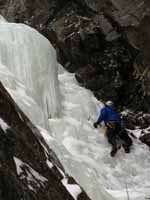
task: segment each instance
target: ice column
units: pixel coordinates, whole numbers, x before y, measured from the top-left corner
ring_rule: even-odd
[[[58,82],[57,75],[57,68],[56,53],[54,49],[48,40],[37,31],[23,24],[7,23],[1,16],[0,18],[0,63],[8,68],[11,73],[20,81],[21,81],[27,90],[28,94],[35,100],[47,116],[45,116],[49,118],[58,116],[60,112],[60,103]]]

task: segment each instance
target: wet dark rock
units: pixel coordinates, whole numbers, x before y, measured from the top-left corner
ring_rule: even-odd
[[[77,4],[70,2],[63,8],[61,13],[51,22],[50,32],[53,36],[48,37],[54,44],[57,48],[59,61],[71,72],[75,72],[75,76],[82,86],[92,90],[97,98],[104,101],[108,99],[111,99],[121,106],[128,106],[133,109],[148,109],[145,103],[144,92],[142,86],[137,79],[134,78],[134,61],[139,51],[130,45],[128,40],[117,21],[108,17],[108,14],[98,13],[89,13],[84,11],[78,2]]]
[[[65,177],[71,179],[74,184],[77,184],[75,180],[67,175],[52,149],[49,148],[44,140],[41,135],[39,131],[30,121],[19,108],[8,93],[0,82],[0,200],[11,200],[13,199],[18,200],[22,199],[27,200],[46,200],[55,199],[60,200],[65,199],[72,200],[73,198],[63,185],[61,180]],[[82,200],[89,199],[85,192],[81,193],[78,198]],[[52,167],[50,168],[47,163],[48,160],[51,163]],[[60,171],[60,169],[64,173],[64,177]],[[45,148],[44,150],[43,145]]]
[[[150,114],[147,113],[147,114],[143,112],[136,112],[138,113],[131,111],[127,111],[124,113],[126,113],[125,117],[123,114],[123,120],[126,127],[126,128],[134,130],[135,129],[140,128],[138,129],[143,129],[143,130],[149,127],[150,123]]]
[[[79,83],[86,87],[88,87],[87,84],[88,86],[87,80],[89,80],[89,82],[92,81],[93,78],[94,80],[97,74],[97,71],[92,67],[94,66],[89,65],[84,67],[83,67],[78,70],[75,75],[75,76]],[[95,86],[97,86],[96,84]]]
[[[145,144],[150,148],[150,133],[143,133],[139,138],[141,141],[142,142]]]

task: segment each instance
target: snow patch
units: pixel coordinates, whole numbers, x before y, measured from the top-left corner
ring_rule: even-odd
[[[54,165],[48,160],[46,162],[48,166],[50,169],[53,168]]]
[[[17,173],[20,177],[20,179],[26,179],[28,183],[28,188],[35,192],[36,192],[36,188],[40,188],[42,186],[44,187],[45,182],[49,181],[44,177],[41,175],[27,164],[21,161],[19,158],[15,157],[14,156],[14,160],[16,165]],[[25,170],[25,174],[24,172]]]
[[[16,157],[14,157],[15,164],[16,164],[17,173],[19,176],[22,172],[21,165],[25,164],[21,161],[21,160]]]
[[[57,166],[56,167],[60,173],[63,177],[64,179],[66,177],[65,173]]]
[[[4,121],[1,117],[0,119],[0,124],[1,128],[5,131],[4,132],[6,132],[6,130],[10,128],[6,122],[4,122]]]
[[[68,180],[69,179],[65,178],[61,181],[67,190],[75,200],[77,200],[77,199],[79,195],[79,193],[80,195],[82,191],[80,187],[78,186],[80,185],[74,184],[68,184]]]
[[[49,140],[53,141],[55,140],[48,132],[48,131],[40,126],[37,125],[37,127],[43,137],[44,139],[45,137],[45,141],[51,141]]]

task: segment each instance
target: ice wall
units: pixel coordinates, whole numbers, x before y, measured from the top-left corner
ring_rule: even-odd
[[[96,100],[92,93],[84,88],[80,87],[76,81],[73,74],[60,70],[60,76],[59,74],[62,108],[62,118],[52,119],[49,120],[53,136],[57,141],[59,146],[54,146],[53,148],[66,170],[70,174],[80,183],[92,200],[141,200],[150,199],[150,168],[149,170],[150,163],[149,148],[145,145],[141,143],[138,139],[134,139],[130,154],[126,154],[122,147],[113,159],[110,155],[111,147],[108,143],[104,133],[104,127],[96,129],[93,128],[93,123],[97,120],[99,108],[103,106],[100,102]],[[137,129],[134,134],[140,134],[141,131]],[[49,138],[47,143],[50,143]]]
[[[40,107],[34,99],[29,96],[25,87],[8,69],[8,68],[0,63],[0,80],[11,95],[15,101],[20,107],[32,121],[33,123],[43,127],[49,129],[49,125],[45,119],[46,117],[44,113]]]
[[[62,117],[58,119],[49,119],[50,124],[53,136],[58,143],[54,144],[51,140],[46,138],[47,141],[56,153],[67,172],[73,176],[81,185],[87,193],[92,200],[116,200],[105,190],[102,177],[97,170],[102,164],[103,160],[98,163],[97,160],[99,152],[101,149],[100,145],[96,145],[95,135],[95,131],[93,130],[92,121],[95,120],[98,114],[97,110],[97,106],[102,106],[102,104],[97,104],[97,100],[93,96],[91,92],[79,86],[75,79],[74,75],[62,70],[60,65],[59,72],[60,90],[62,98],[61,97],[62,109]],[[92,153],[95,151],[99,151],[96,156]],[[127,200],[122,198],[121,200]]]
[[[15,79],[19,80],[23,84],[26,89],[27,94],[34,99],[41,109],[45,114],[46,118],[49,118],[58,116],[60,112],[59,90],[57,76],[57,69],[56,54],[54,49],[47,39],[35,30],[23,24],[7,23],[1,16],[0,21],[0,70],[2,65],[3,69],[4,67],[15,76]],[[3,77],[1,80],[3,81]]]

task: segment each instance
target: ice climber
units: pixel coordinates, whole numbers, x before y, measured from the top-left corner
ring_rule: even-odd
[[[123,147],[126,153],[128,153],[130,152],[130,148],[132,144],[132,140],[128,135],[127,131],[121,125],[121,116],[118,114],[113,102],[112,101],[108,101],[105,103],[105,107],[101,109],[100,114],[97,121],[93,124],[95,128],[103,121],[105,123],[106,129],[106,136],[108,140],[108,142],[112,145],[112,149],[110,154],[113,158],[117,152],[118,148],[120,148],[120,145],[118,145],[118,143],[121,144]]]

